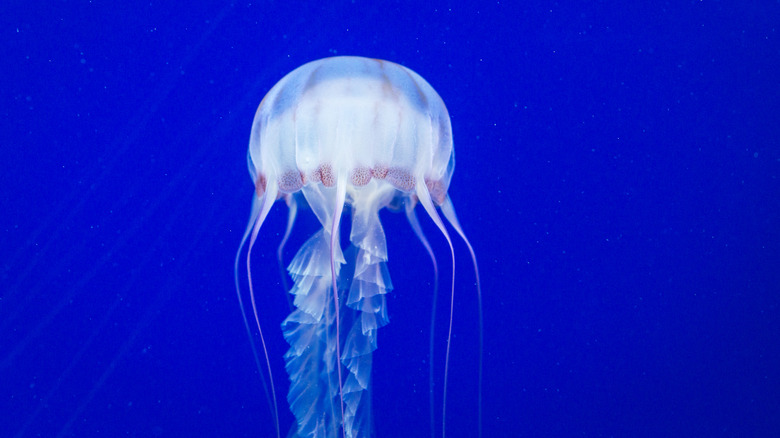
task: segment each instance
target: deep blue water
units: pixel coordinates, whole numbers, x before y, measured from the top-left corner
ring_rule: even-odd
[[[393,60],[422,74],[442,96],[452,117],[457,163],[450,194],[480,261],[485,318],[483,428],[485,437],[537,437],[777,436],[780,430],[780,10],[778,2],[593,2],[570,5],[547,2],[354,2],[171,3],[167,2],[7,2],[0,6],[0,112],[0,261],[0,435],[11,437],[274,436],[272,421],[233,289],[233,259],[248,217],[253,187],[246,169],[246,151],[253,114],[264,94],[282,76],[305,62],[332,55],[360,55]],[[428,437],[428,342],[433,272],[427,255],[400,214],[382,213],[389,242],[389,266],[395,288],[389,301],[391,323],[381,330],[373,379],[376,436]],[[465,245],[456,241],[457,282],[446,436],[476,437],[477,311],[473,272]],[[264,225],[253,268],[278,389],[287,392],[282,356],[287,347],[278,326],[288,310],[274,255],[287,216],[279,204]],[[423,221],[447,285],[450,268],[448,247],[429,220]],[[441,389],[444,325],[437,332],[437,389]],[[286,254],[288,261],[307,234],[304,220]],[[293,419],[281,397],[283,434]]]

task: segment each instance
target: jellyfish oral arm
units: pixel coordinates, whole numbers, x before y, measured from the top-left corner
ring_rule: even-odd
[[[337,221],[341,210],[337,208],[332,215],[321,215],[323,227],[302,246],[287,269],[295,282],[291,289],[295,310],[283,321],[282,330],[290,348],[285,356],[290,385],[288,401],[297,420],[297,436],[348,437],[371,436],[371,375],[373,351],[377,348],[377,329],[388,322],[385,295],[392,287],[387,266],[386,239],[378,217],[381,198],[353,201],[350,250],[343,254],[339,245]],[[329,199],[342,199],[336,188],[308,187],[302,189],[310,204],[330,204]],[[343,382],[339,380],[341,366],[345,370]]]
[[[294,297],[295,310],[282,322],[282,331],[290,347],[285,356],[286,368],[291,383],[287,398],[291,410],[296,418],[298,436],[336,437],[340,427],[339,386],[336,380],[336,352],[335,313],[331,290],[330,265],[330,234],[323,229],[314,235],[301,247],[288,269],[294,281],[290,292]]]

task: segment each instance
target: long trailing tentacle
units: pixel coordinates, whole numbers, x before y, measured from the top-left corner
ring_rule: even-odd
[[[239,266],[240,256],[250,234],[259,215],[262,204],[262,200],[254,195],[252,202],[250,217],[245,231],[242,238],[234,260],[234,280],[237,297],[246,331],[250,341],[250,345],[257,369],[260,376],[265,395],[268,403],[267,403],[271,416],[274,417],[273,406],[270,389],[266,380],[264,371],[259,359],[259,356],[251,330],[240,290],[239,271]]]
[[[434,378],[435,374],[434,361],[434,355],[435,339],[434,335],[435,327],[435,319],[437,306],[438,292],[438,264],[434,253],[421,227],[415,211],[416,202],[409,200],[405,205],[406,216],[415,234],[423,245],[428,253],[431,259],[434,271],[434,281],[430,328],[429,353],[429,402],[430,430],[431,438],[435,437],[435,403]]]
[[[437,212],[432,200],[431,196],[425,184],[416,184],[417,197],[430,217],[442,233],[450,246],[452,269],[450,306],[447,342],[445,356],[445,366],[443,388],[442,415],[442,438],[446,437],[446,406],[448,385],[449,365],[452,335],[454,306],[455,278],[455,254],[451,239],[447,231],[445,226]]]
[[[287,299],[290,311],[293,311],[293,304],[290,297],[290,288],[287,277],[283,260],[283,252],[292,230],[297,215],[298,205],[294,194],[289,194],[284,198],[288,207],[288,219],[284,235],[277,249],[277,262],[281,278],[282,285],[287,293],[285,295]]]
[[[273,415],[277,438],[281,437],[278,410],[278,406],[269,355],[259,319],[252,281],[251,268],[251,253],[260,229],[276,199],[277,191],[276,185],[270,183],[261,200],[255,197],[249,223],[239,248],[239,254],[249,235],[249,243],[247,251],[246,266],[250,297],[254,317],[260,338],[268,373],[271,393],[271,400],[273,407]],[[234,267],[236,287],[239,302],[246,327],[251,340],[251,335],[245,309],[238,285],[238,253]],[[255,351],[255,362],[260,362]]]
[[[481,286],[477,259],[473,248],[462,229],[457,218],[452,202],[449,196],[447,196],[440,207],[444,216],[461,237],[467,246],[471,256],[474,268],[476,279],[478,306],[479,340],[478,387],[478,436],[482,436],[482,387],[483,365],[483,316]]]
[[[341,352],[340,341],[341,337],[340,324],[340,304],[338,296],[338,289],[335,264],[336,245],[340,247],[339,238],[339,228],[341,216],[346,198],[346,177],[343,175],[339,175],[336,186],[336,201],[335,210],[332,221],[330,248],[330,264],[332,279],[332,286],[335,308],[336,342],[336,355],[339,363],[336,367],[337,369],[341,415],[342,423],[344,419],[344,404],[343,381],[340,364],[341,358]],[[342,426],[342,437],[346,438],[346,428]]]

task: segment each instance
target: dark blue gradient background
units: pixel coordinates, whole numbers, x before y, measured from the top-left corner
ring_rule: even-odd
[[[247,219],[253,188],[246,169],[246,152],[253,113],[266,91],[287,72],[308,61],[332,55],[361,55],[391,60],[418,71],[441,94],[452,116],[457,163],[450,194],[479,258],[484,296],[484,437],[650,437],[777,436],[780,426],[780,335],[780,5],[776,2],[552,2],[208,2],[11,2],[0,5],[0,135],[0,435],[10,437],[272,437],[272,421],[235,298],[232,261]],[[381,331],[374,372],[377,437],[428,437],[428,341],[433,274],[428,257],[402,216],[382,214],[389,240],[389,266],[395,288],[389,301],[391,323]],[[465,245],[456,241],[457,281],[447,429],[449,437],[476,437],[477,311],[473,274]],[[285,208],[274,208],[256,249],[254,272],[278,390],[286,393],[280,323],[288,310],[275,261],[275,248],[284,229]],[[423,221],[447,285],[450,267],[448,247],[429,220]],[[441,389],[447,299],[442,299],[436,335],[437,389]],[[312,227],[303,219],[285,257],[289,260]],[[293,418],[280,398],[284,434]]]

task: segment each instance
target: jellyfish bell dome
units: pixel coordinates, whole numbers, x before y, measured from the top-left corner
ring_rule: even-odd
[[[270,90],[259,105],[253,122],[248,153],[248,164],[259,197],[273,184],[281,195],[297,192],[304,186],[319,183],[328,188],[343,182],[348,193],[372,183],[375,189],[392,188],[412,197],[418,184],[424,184],[433,202],[440,205],[446,196],[454,167],[452,132],[448,112],[441,98],[428,82],[412,70],[388,61],[358,57],[333,57],[310,62],[289,73]]]

